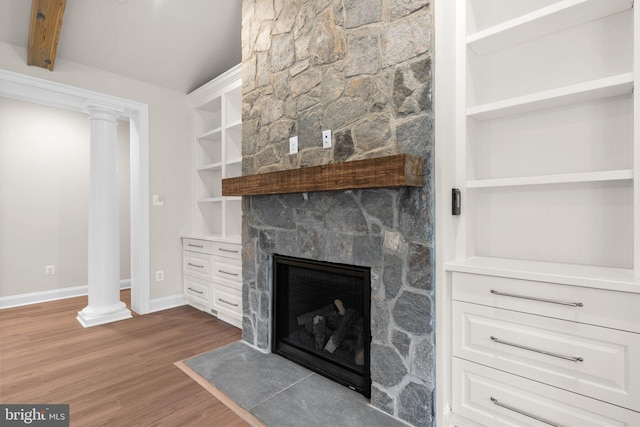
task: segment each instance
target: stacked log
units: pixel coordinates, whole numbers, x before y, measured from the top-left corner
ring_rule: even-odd
[[[364,365],[363,320],[353,308],[346,308],[342,300],[336,299],[333,303],[297,316],[297,324],[304,327],[303,333],[308,334],[308,338],[304,338],[304,342],[309,343],[314,342],[316,350],[326,352],[346,363],[359,366]]]

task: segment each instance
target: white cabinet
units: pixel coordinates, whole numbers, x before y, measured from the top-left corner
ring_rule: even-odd
[[[242,166],[242,121],[241,114],[242,104],[240,72],[242,68],[238,65],[224,74],[190,93],[189,97],[194,107],[194,204],[195,202],[193,233],[239,242],[241,237],[241,197],[222,197],[221,179],[241,176]]]
[[[242,172],[242,105],[241,66],[239,65],[190,93],[189,97],[194,108],[194,129],[193,154],[194,176],[193,184],[194,212],[192,232],[182,235],[183,249],[183,272],[184,294],[189,304],[238,327],[242,325],[242,281],[241,252],[242,210],[241,197],[222,197],[222,179],[241,176]]]
[[[601,310],[600,304],[572,305],[583,303],[548,292],[547,298],[534,297],[526,292],[492,294],[496,302],[500,302],[505,309],[497,309],[495,304],[484,305],[457,300],[458,273],[454,273],[453,286],[454,293],[453,310],[453,352],[454,356],[535,380],[640,412],[640,352],[640,333],[609,328],[597,323],[598,316],[604,314],[605,322],[607,311],[619,309],[626,323],[638,325],[637,299],[624,299],[624,295],[611,295],[622,297],[617,306],[607,307],[611,310]],[[566,307],[566,317],[589,321],[593,324],[563,320],[531,313],[539,312],[545,305]],[[531,307],[519,306],[525,313],[508,309],[512,301],[502,299],[527,301]],[[574,293],[580,302],[580,290],[576,288]],[[530,287],[537,285],[529,282]]]
[[[438,98],[447,104],[453,119],[435,113],[439,125],[453,146],[446,154],[439,191],[450,193],[453,186],[462,193],[462,213],[455,217],[441,209],[439,219],[446,223],[437,256],[446,258],[439,272],[438,286],[441,333],[440,383],[452,384],[440,395],[439,416],[453,414],[448,422],[457,423],[456,416],[473,425],[640,425],[640,187],[636,183],[640,176],[639,106],[633,89],[640,64],[639,12],[631,0],[456,0],[453,6],[442,1],[440,18],[448,25],[436,24],[437,31],[445,28],[455,34],[454,55],[441,54],[450,72],[435,76],[446,83]]]
[[[183,237],[183,262],[184,294],[190,305],[201,310],[214,315],[224,321],[237,327],[241,327],[242,321],[242,281],[241,258],[241,245],[218,241]]]

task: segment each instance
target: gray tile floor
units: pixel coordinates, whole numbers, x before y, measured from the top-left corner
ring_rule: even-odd
[[[406,424],[370,406],[366,397],[275,354],[264,354],[241,341],[229,345],[187,360],[184,363],[226,395],[269,426],[276,427],[286,426],[297,427],[325,426],[378,427],[406,426]]]

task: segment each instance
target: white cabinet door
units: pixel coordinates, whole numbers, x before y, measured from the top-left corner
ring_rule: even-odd
[[[453,411],[463,416],[472,419],[480,425],[491,426],[604,426],[640,426],[640,413],[592,399],[474,363],[454,358],[453,363]]]
[[[640,358],[640,334],[598,327],[478,305],[453,301],[453,355],[539,381],[571,391],[619,405],[640,412],[640,367],[637,362]]]

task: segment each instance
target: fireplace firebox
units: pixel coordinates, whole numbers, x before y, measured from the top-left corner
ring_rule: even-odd
[[[370,364],[370,268],[307,260],[273,254],[273,282],[272,351],[369,397],[371,393]]]

